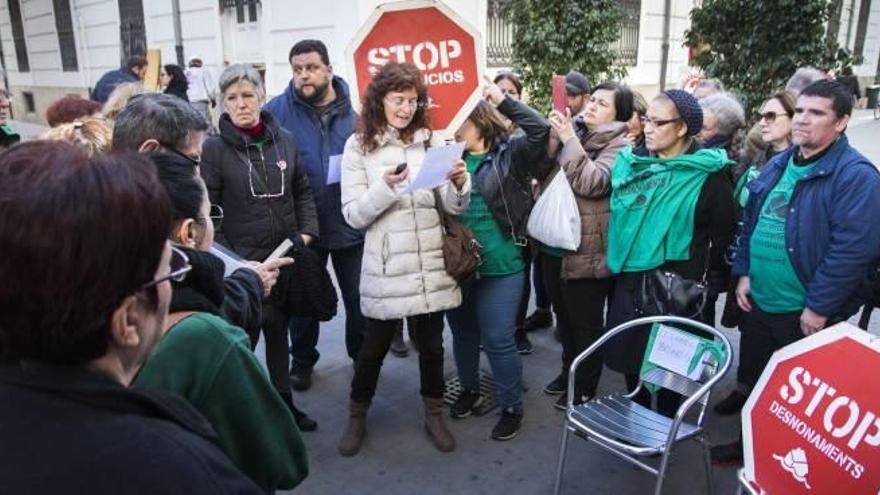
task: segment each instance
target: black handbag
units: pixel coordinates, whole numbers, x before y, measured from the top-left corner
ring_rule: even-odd
[[[657,316],[664,315],[677,316],[694,319],[698,319],[702,312],[707,300],[709,290],[705,282],[698,282],[687,279],[674,272],[661,269],[646,271],[643,276],[635,298],[635,305],[636,313],[640,316]]]
[[[295,259],[293,264],[282,268],[279,279],[270,296],[271,300],[288,316],[313,318],[318,321],[329,321],[337,314],[338,304],[338,297],[329,274],[319,255],[304,244],[298,233],[290,237],[295,245],[287,255]]]

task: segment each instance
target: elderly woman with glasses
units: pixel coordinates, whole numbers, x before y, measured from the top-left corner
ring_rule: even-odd
[[[225,215],[222,228],[217,230],[217,240],[246,260],[265,260],[284,240],[298,236],[307,246],[318,234],[318,219],[309,183],[293,137],[267,112],[261,109],[266,99],[261,75],[252,66],[237,64],[229,67],[222,73],[219,82],[224,110],[219,123],[219,135],[211,137],[204,142],[200,170],[207,187],[211,203],[221,206]],[[280,284],[264,302],[262,331],[266,342],[266,360],[273,385],[294,413],[301,429],[305,431],[315,430],[317,424],[293,406],[289,380],[288,341],[288,325],[290,317],[284,303],[287,298]],[[250,334],[252,348],[256,346],[260,334]]]
[[[609,300],[608,326],[613,327],[655,311],[642,296],[643,281],[658,269],[675,273],[685,279],[715,286],[714,278],[726,279],[728,269],[723,256],[733,237],[735,213],[731,186],[725,171],[730,162],[724,150],[702,148],[694,137],[702,129],[703,115],[699,102],[683,90],[667,90],[650,101],[644,120],[646,141],[644,147],[622,149],[611,169],[610,217],[608,231],[608,267],[616,276],[615,287]],[[625,375],[628,387],[633,391],[639,383],[639,373],[648,338],[648,327],[613,338],[606,349],[605,362],[608,367]],[[672,416],[678,405],[679,395],[662,390],[658,394],[658,407],[661,413]],[[706,315],[697,301],[683,316],[700,319]],[[636,398],[643,406],[650,406],[650,397],[643,386]]]
[[[218,435],[218,443],[240,471],[267,492],[293,488],[307,475],[307,459],[303,443],[290,411],[275,391],[250,347],[250,341],[245,331],[229,322],[225,314],[224,265],[220,259],[207,252],[213,240],[216,225],[222,218],[222,211],[210,203],[203,181],[184,158],[172,154],[158,153],[151,155],[160,180],[171,200],[172,220],[170,236],[175,254],[187,261],[172,281],[173,290],[164,335],[135,380],[134,386],[161,390],[182,396],[208,420]],[[189,274],[181,271],[190,268]]]

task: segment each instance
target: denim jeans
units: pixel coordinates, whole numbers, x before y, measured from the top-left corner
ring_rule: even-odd
[[[316,251],[324,264],[331,259],[345,310],[345,339],[347,354],[353,361],[357,356],[363,340],[364,319],[361,312],[359,288],[361,267],[363,255],[363,243],[346,248],[330,250],[316,247],[311,248]],[[292,359],[291,372],[312,369],[320,357],[317,347],[319,336],[319,321],[309,318],[293,318],[290,327],[291,353]]]
[[[380,320],[365,317],[365,330],[363,344],[357,357],[354,376],[352,380],[350,397],[354,402],[369,403],[374,396],[381,368],[393,337],[402,324],[402,320]],[[408,327],[412,332],[419,355],[419,365],[421,389],[421,396],[428,398],[442,398],[444,389],[443,374],[443,312],[436,312],[406,318]]]
[[[453,335],[453,349],[459,378],[463,388],[478,391],[479,377],[480,345],[482,345],[489,361],[497,390],[497,399],[501,407],[521,409],[523,404],[523,374],[521,358],[517,351],[514,339],[516,312],[524,286],[525,272],[502,276],[487,276],[468,282],[462,286],[463,301],[461,306],[446,313]]]

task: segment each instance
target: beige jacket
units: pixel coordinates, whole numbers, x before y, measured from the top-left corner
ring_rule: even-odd
[[[433,192],[422,188],[409,195],[401,192],[419,173],[425,154],[424,142],[431,139],[429,130],[416,131],[412,144],[403,144],[393,130],[378,138],[381,147],[366,155],[355,134],[346,141],[342,162],[341,189],[342,211],[347,223],[354,228],[366,230],[360,285],[361,309],[365,317],[387,320],[436,312],[455,308],[461,304],[461,292],[455,280],[446,273],[442,251],[442,230]],[[455,215],[463,213],[469,205],[471,181],[469,175],[461,193],[448,182],[438,188],[445,211]],[[407,162],[409,173],[407,181],[392,188],[384,181],[383,173],[403,162]],[[432,146],[442,144],[431,141]]]
[[[581,219],[582,238],[578,252],[563,257],[562,268],[562,279],[606,278],[612,275],[607,267],[608,224],[610,216],[611,170],[618,152],[628,144],[626,123],[616,121],[601,125],[587,136],[583,144],[576,138],[566,142],[558,156],[557,161],[566,174],[577,201]]]

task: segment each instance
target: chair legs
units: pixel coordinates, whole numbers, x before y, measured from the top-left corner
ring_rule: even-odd
[[[661,463],[657,475],[657,481],[655,491],[655,495],[661,495],[668,465],[669,459],[672,453],[672,446],[667,446],[666,450],[663,452]]]
[[[559,495],[561,492],[564,467],[565,462],[570,431],[567,421],[563,426],[563,430],[558,463],[555,483],[554,488],[554,495]]]
[[[707,490],[707,495],[712,495],[714,488],[714,482],[713,469],[711,460],[710,443],[708,434],[704,432],[698,439],[702,445],[704,458],[704,462],[706,474]]]

